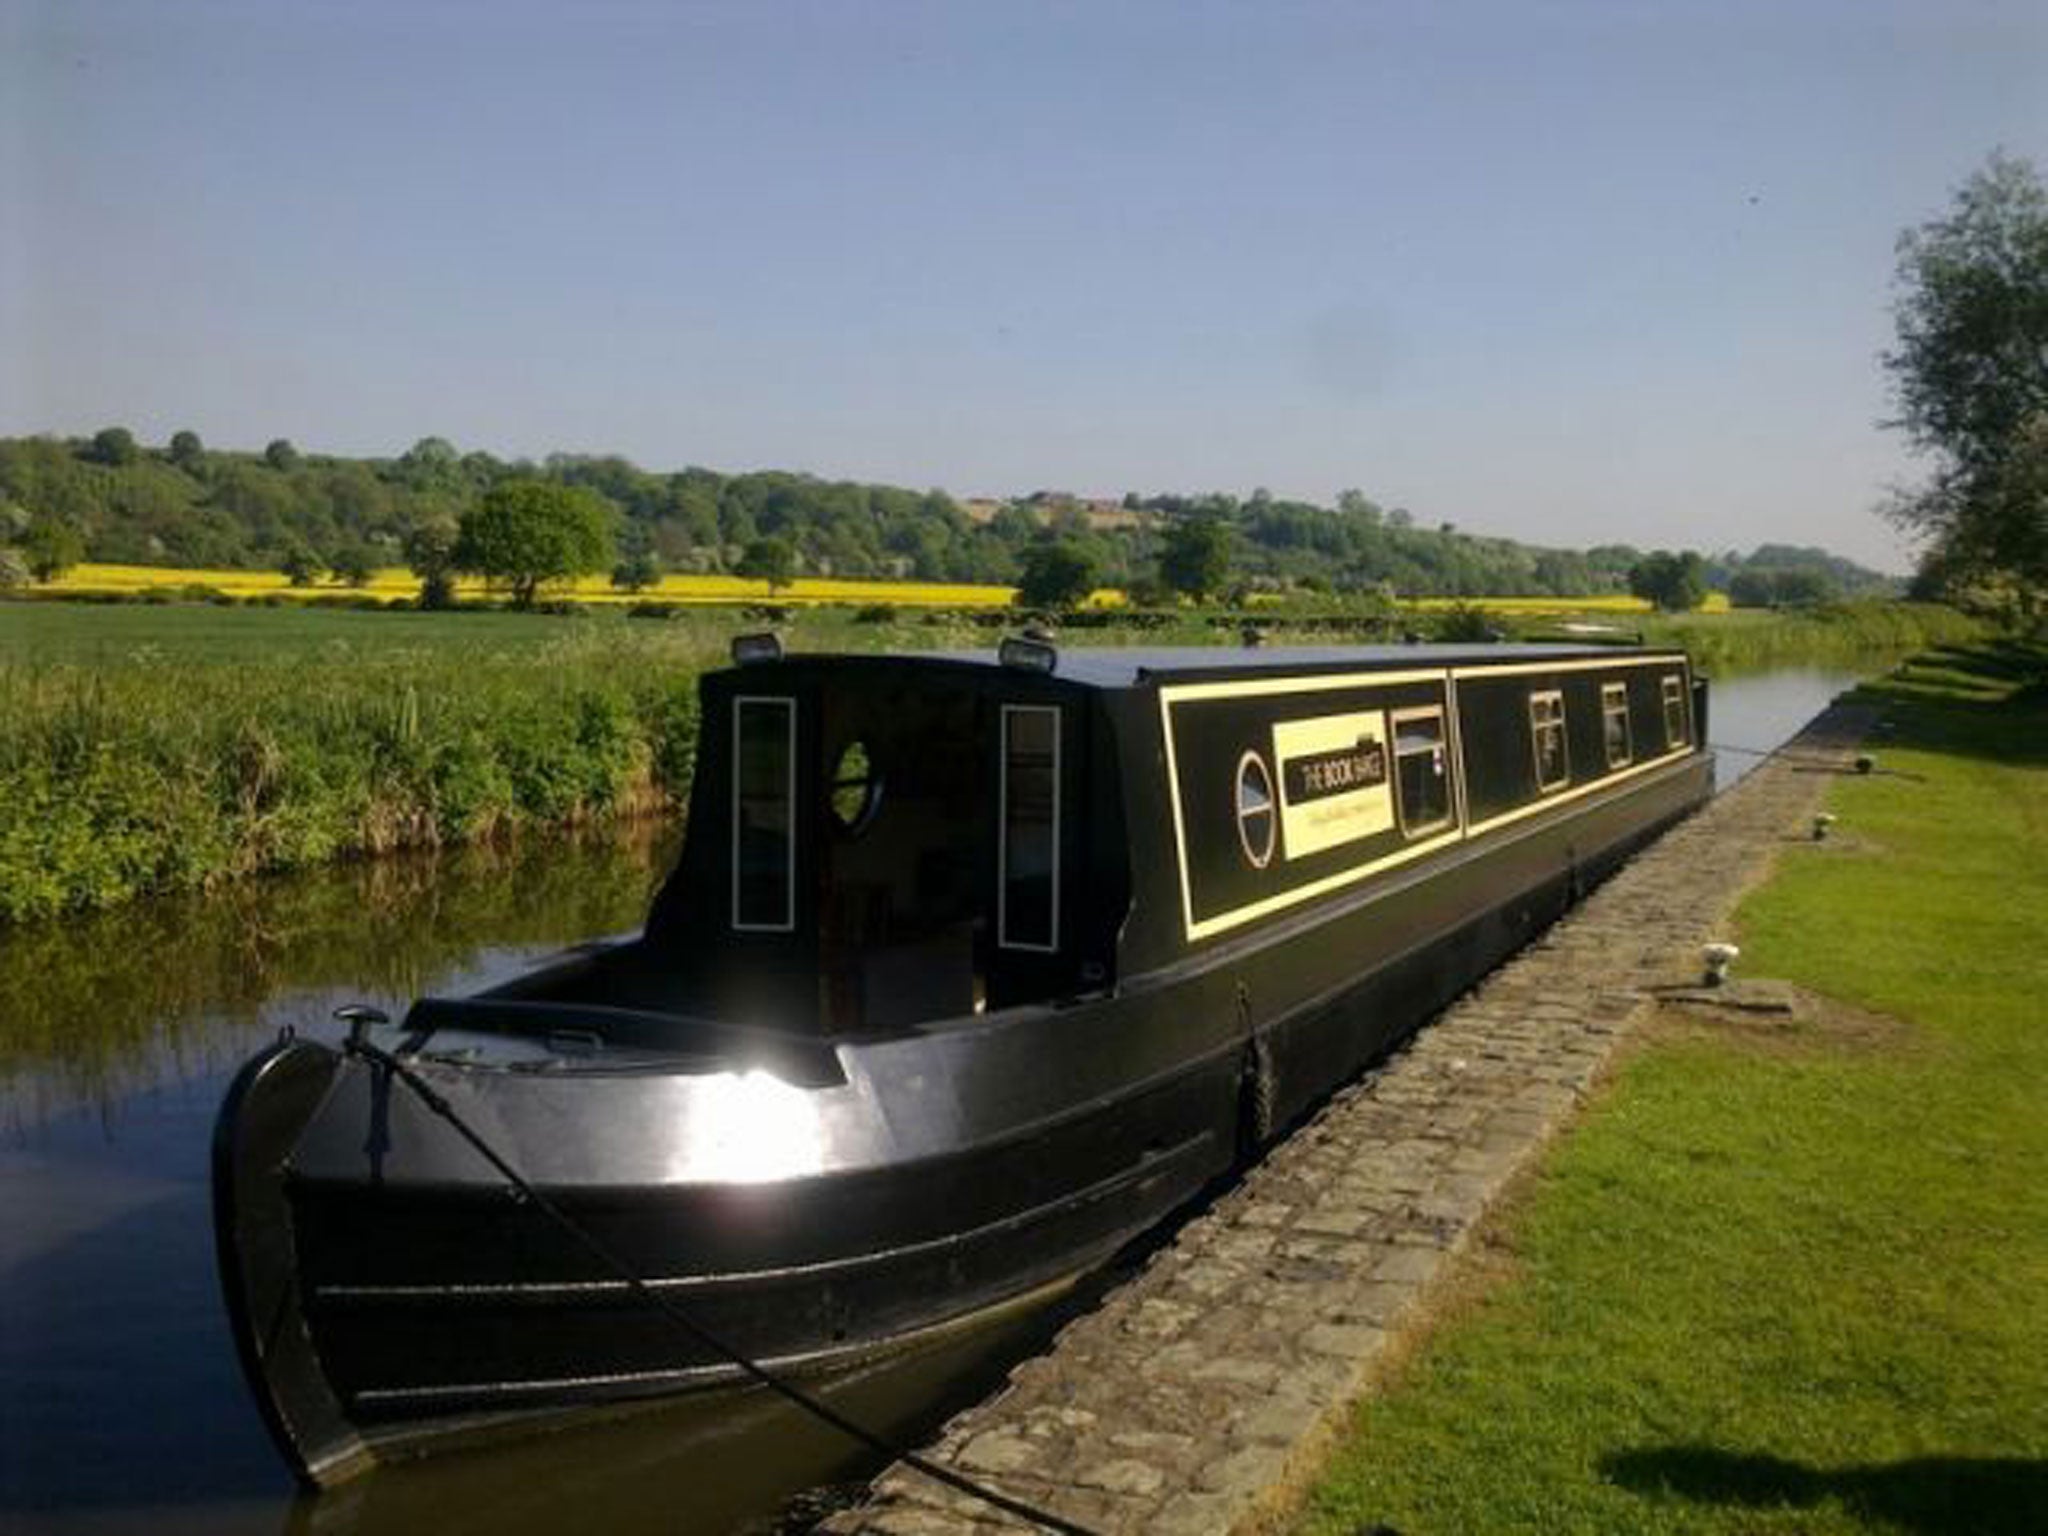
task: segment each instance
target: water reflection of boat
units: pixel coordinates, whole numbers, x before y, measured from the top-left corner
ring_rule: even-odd
[[[364,1053],[286,1039],[247,1065],[224,1105],[216,1140],[216,1205],[224,1278],[244,1362],[282,1447],[309,1479],[333,1481],[380,1450],[547,1409],[731,1384],[737,1368],[650,1306],[650,1296],[783,1371],[836,1369],[1088,1268],[1164,1216],[1472,981],[1708,790],[1698,699],[1682,654],[1571,647],[1055,652],[1013,641],[1000,657],[766,657],[702,680],[702,738],[686,846],[642,933],[473,998],[424,999]],[[420,1081],[652,1291],[596,1261],[402,1081]]]
[[[795,1532],[859,1493],[873,1469],[870,1455],[836,1430],[769,1392],[756,1390],[686,1395],[548,1417],[540,1433],[501,1436],[470,1454],[410,1458],[326,1495],[296,1500],[280,1536],[371,1536],[430,1531],[437,1536],[556,1536],[576,1529],[625,1536]],[[819,1388],[834,1407],[906,1443],[919,1443],[947,1414],[998,1385],[1005,1362],[1045,1341],[1052,1318],[1021,1312],[976,1324],[833,1377]]]

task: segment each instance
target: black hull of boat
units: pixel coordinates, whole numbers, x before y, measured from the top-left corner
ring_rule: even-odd
[[[519,1280],[362,1283],[313,1281],[306,1286],[306,1311],[337,1392],[355,1417],[370,1424],[509,1407],[572,1405],[742,1381],[732,1353],[781,1371],[817,1372],[870,1358],[936,1324],[971,1317],[1025,1292],[1056,1285],[1101,1261],[1195,1193],[1223,1162],[1211,1135],[1198,1134],[1103,1178],[1026,1209],[985,1197],[973,1205],[1001,1213],[957,1231],[931,1237],[903,1209],[961,1209],[969,1178],[1000,1179],[1001,1156],[968,1156],[940,1165],[782,1189],[773,1203],[772,1224],[783,1232],[839,1223],[848,1204],[879,1211],[854,1252],[759,1269],[692,1272],[693,1233],[712,1232],[734,1217],[734,1204],[692,1192],[632,1191],[549,1201],[621,1258],[654,1295],[732,1351],[723,1353],[687,1331],[635,1286],[595,1265],[577,1239],[529,1205],[511,1209],[498,1191],[407,1198],[393,1215],[475,1243],[465,1268]],[[382,1225],[388,1206],[374,1197],[298,1190],[293,1193],[294,1219],[309,1230],[331,1223],[360,1233]],[[1195,1116],[1190,1107],[1133,1103],[1128,1116],[1184,1123]],[[311,1274],[336,1273],[310,1252]],[[885,1193],[843,1187],[854,1182],[887,1185]]]
[[[551,1131],[587,1091],[591,1118],[639,1115],[634,1144],[670,1134],[660,1080],[577,1079],[432,1068],[438,1088],[473,1086],[479,1126],[565,1212],[673,1308],[747,1360],[802,1376],[864,1361],[1073,1278],[1164,1220],[1559,916],[1583,891],[1705,797],[1707,765],[1693,758],[1554,819],[1497,834],[1365,891],[1203,951],[1106,994],[871,1046],[841,1046],[851,1097],[871,1107],[876,1139],[862,1156],[752,1183],[618,1179],[544,1162]],[[250,1063],[229,1093],[215,1142],[215,1191],[224,1287],[244,1365],[280,1446],[303,1479],[321,1484],[454,1431],[585,1405],[736,1384],[741,1368],[642,1295],[533,1203],[522,1201],[389,1073],[323,1045],[289,1040]]]

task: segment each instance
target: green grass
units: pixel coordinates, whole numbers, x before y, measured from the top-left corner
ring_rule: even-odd
[[[492,612],[454,614],[194,605],[88,605],[51,602],[0,605],[0,662],[122,664],[145,656],[171,661],[233,660],[238,662],[293,661],[343,648],[384,655],[397,650],[496,650],[542,645],[561,636],[562,622],[545,616]]]
[[[114,904],[145,892],[203,887],[246,874],[308,867],[355,855],[489,839],[521,826],[577,824],[669,806],[686,789],[695,737],[695,674],[718,648],[694,627],[488,615],[429,616],[178,608],[123,610],[0,606],[0,922]]]
[[[1862,601],[1783,611],[1733,610],[1724,613],[1645,616],[1639,625],[1649,643],[1684,647],[1700,667],[1712,674],[1791,664],[1852,663],[1872,671],[1896,658],[1932,646],[1971,643],[1987,633],[1983,622],[1944,606],[1918,603]]]
[[[695,739],[695,673],[722,660],[731,635],[765,621],[738,609],[640,620],[623,614],[424,613],[333,608],[0,602],[0,923],[113,905],[147,892],[207,887],[250,873],[305,868],[352,856],[491,839],[520,826],[573,824],[678,805],[687,785]],[[1882,664],[1906,637],[1967,623],[1944,610],[1864,607],[1817,617],[1722,616],[1698,620],[1691,646],[1719,645],[1742,661],[1816,654]],[[850,610],[801,611],[782,622],[793,650],[990,646],[996,633],[965,615],[879,609],[864,623]],[[1235,621],[1190,609],[1163,628],[1071,628],[1068,644],[1207,643],[1236,637]],[[1284,614],[1260,617],[1276,643],[1345,639],[1324,629],[1288,631]]]
[[[1939,652],[1865,690],[1896,724],[1880,760],[1911,775],[1843,780],[1831,801],[1842,823],[1830,844],[1796,847],[1739,914],[1745,974],[1788,978],[1858,1008],[1863,1029],[1817,1023],[1771,1043],[1709,1031],[1652,1042],[1632,1057],[1504,1222],[1507,1275],[1445,1325],[1387,1393],[1362,1406],[1300,1529],[1323,1536],[1387,1526],[1402,1533],[1510,1531],[2040,1531],[2048,1525],[2048,960],[2048,656],[1986,648]]]

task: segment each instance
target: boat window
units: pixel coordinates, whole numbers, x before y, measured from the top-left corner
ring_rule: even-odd
[[[1625,766],[1632,760],[1632,743],[1627,690],[1625,683],[1603,684],[1601,692],[1604,749],[1607,766],[1611,769]]]
[[[1443,712],[1433,709],[1393,715],[1399,808],[1402,832],[1409,837],[1447,825],[1452,819],[1452,804]]]
[[[741,697],[734,700],[733,927],[738,930],[788,931],[794,928],[795,850],[794,826],[795,708],[792,699]]]
[[[1237,770],[1235,800],[1238,835],[1245,858],[1254,868],[1265,868],[1272,858],[1276,833],[1275,800],[1269,771],[1263,759],[1255,751],[1246,751],[1241,758]]]
[[[854,740],[841,751],[832,774],[829,803],[834,819],[848,836],[858,836],[867,829],[879,808],[883,788],[881,776],[864,741]]]
[[[1570,769],[1562,695],[1559,690],[1532,693],[1529,704],[1538,790],[1545,791],[1562,786],[1570,780]]]
[[[1005,706],[1002,711],[1002,822],[999,869],[998,943],[1006,948],[1051,951],[1058,947],[1058,839],[1060,754],[1060,711],[1054,706]]]
[[[1667,675],[1661,679],[1662,699],[1666,745],[1673,748],[1683,745],[1687,741],[1686,714],[1682,680],[1678,675]]]

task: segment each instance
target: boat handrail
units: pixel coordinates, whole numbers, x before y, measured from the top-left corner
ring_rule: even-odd
[[[572,1000],[488,997],[467,998],[421,998],[408,1013],[403,1027],[414,1036],[444,1030],[517,1035],[545,1039],[573,1034],[601,1051],[612,1046],[726,1058],[740,1068],[757,1064],[798,1086],[835,1086],[846,1082],[835,1042],[824,1037],[685,1014]]]

